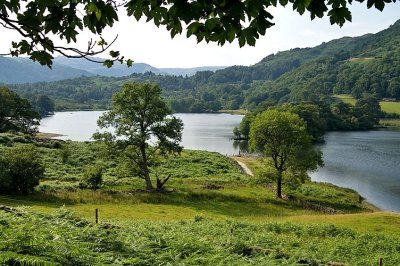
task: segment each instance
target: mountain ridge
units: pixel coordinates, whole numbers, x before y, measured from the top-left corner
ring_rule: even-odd
[[[135,63],[129,68],[123,64],[115,64],[112,68],[108,68],[99,63],[91,62],[85,59],[73,59],[59,56],[54,58],[52,69],[50,69],[46,66],[42,66],[26,57],[6,57],[0,56],[0,84],[19,84],[24,83],[47,82],[55,81],[86,76],[94,76],[99,75],[103,76],[116,77],[128,76],[134,73],[142,73],[151,72],[162,75],[191,76],[200,71],[208,70],[213,71],[225,68],[225,66],[206,66],[190,68],[157,68],[145,63]],[[103,61],[106,59],[98,58],[91,58],[94,60]]]

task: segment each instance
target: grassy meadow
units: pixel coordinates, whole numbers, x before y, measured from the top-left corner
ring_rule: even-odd
[[[92,142],[60,142],[56,141],[36,142],[30,137],[1,134],[0,139],[0,153],[11,146],[35,144],[46,167],[45,176],[33,194],[25,196],[17,195],[0,195],[0,205],[8,206],[0,208],[0,237],[7,241],[0,241],[0,265],[223,265],[375,265],[380,257],[389,265],[400,265],[400,215],[394,213],[374,212],[360,201],[360,197],[355,191],[327,184],[308,182],[296,191],[286,190],[285,192],[307,201],[320,204],[344,212],[337,215],[328,215],[318,211],[303,208],[295,203],[276,199],[273,193],[258,182],[263,169],[263,162],[255,158],[240,158],[255,173],[254,177],[244,175],[235,160],[216,153],[185,150],[181,155],[164,160],[151,171],[159,177],[171,176],[165,193],[153,193],[144,191],[144,181],[130,174],[123,162],[108,156],[106,147]],[[104,170],[103,186],[97,190],[84,189],[80,184],[86,167],[100,164]],[[95,223],[95,208],[99,211],[99,224]]]
[[[400,114],[400,102],[389,102],[381,101],[380,104],[382,111],[386,112],[387,113],[391,113]],[[344,102],[353,105],[355,105],[356,101],[351,95],[336,95],[334,96],[340,99]]]

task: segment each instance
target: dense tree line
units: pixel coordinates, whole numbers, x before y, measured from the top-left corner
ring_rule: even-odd
[[[379,123],[379,118],[382,114],[378,99],[374,96],[370,94],[363,94],[361,98],[356,102],[355,106],[343,102],[330,97],[321,98],[314,102],[288,103],[267,107],[269,110],[274,109],[280,111],[288,112],[296,114],[305,121],[307,133],[310,135],[313,142],[322,142],[326,131],[332,131],[337,130],[341,131],[352,130],[366,130],[371,129]],[[237,139],[245,140],[249,139],[250,130],[250,126],[256,116],[266,109],[260,108],[245,116],[239,126],[233,130]]]

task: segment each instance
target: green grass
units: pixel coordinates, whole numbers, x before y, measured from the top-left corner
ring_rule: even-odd
[[[133,219],[174,219],[174,217],[189,219],[195,215],[199,214],[218,219],[232,218],[232,219],[260,221],[269,217],[312,213],[316,213],[275,199],[274,194],[261,187],[253,184],[252,179],[242,174],[237,163],[233,160],[217,153],[198,151],[184,151],[179,157],[171,157],[152,171],[162,177],[171,174],[171,179],[167,184],[167,193],[149,193],[143,191],[145,181],[133,176],[126,176],[126,172],[121,170],[118,163],[101,155],[102,151],[101,147],[95,143],[88,143],[66,142],[67,149],[55,149],[44,147],[39,148],[46,166],[45,177],[37,188],[34,194],[26,196],[0,196],[0,204],[12,206],[27,205],[38,211],[49,212],[64,205],[69,209],[75,211],[82,217],[92,217],[95,208],[100,208],[104,218],[118,220]],[[94,163],[102,165],[106,170],[104,174],[105,184],[102,189],[95,191],[79,188],[85,167]],[[68,158],[63,161],[62,150],[68,150]],[[221,189],[212,189],[219,186]],[[8,148],[3,146],[0,150]]]
[[[0,230],[3,241],[0,242],[0,263],[7,265],[63,265],[222,265],[369,265],[375,265],[379,257],[383,257],[385,265],[400,265],[400,238],[398,234],[360,233],[351,229],[323,224],[305,224],[290,222],[265,222],[261,224],[254,224],[229,220],[219,221],[208,219],[198,215],[189,220],[171,221],[132,221],[112,224],[106,223],[95,224],[84,219],[77,218],[74,214],[62,209],[50,215],[41,215],[25,209],[10,212],[0,211]]]
[[[121,206],[134,217],[142,219],[149,219],[167,216],[157,210],[153,213],[146,209],[153,209],[144,206],[157,205],[159,209],[169,209],[169,217],[190,218],[197,212],[208,217],[219,219],[229,218],[243,220],[260,221],[266,218],[319,213],[276,199],[274,193],[259,185],[258,178],[263,171],[263,162],[254,158],[238,158],[248,165],[256,176],[249,177],[242,174],[238,165],[234,160],[216,153],[197,151],[184,151],[181,156],[171,157],[151,170],[160,177],[171,176],[166,188],[169,193],[149,193],[143,191],[144,181],[124,171],[123,164],[105,155],[104,147],[96,143],[65,142],[61,148],[51,148],[47,142],[45,146],[38,145],[43,162],[46,166],[45,177],[37,188],[34,194],[26,196],[0,196],[0,203],[12,206],[26,205],[38,210],[48,212],[63,205],[85,217],[91,217],[95,206],[101,207],[106,217],[119,219],[121,213],[115,205]],[[337,187],[329,184],[320,184],[308,182],[295,191],[285,189],[285,192],[294,195],[298,198],[347,212],[364,212],[368,210],[361,204],[359,195],[354,191]],[[103,178],[105,183],[100,190],[94,191],[80,188],[85,167],[92,164],[102,165],[105,170]],[[0,152],[8,146],[0,146]],[[141,207],[147,210],[142,211]]]
[[[370,61],[376,59],[371,57],[367,57],[365,58],[350,58],[349,61],[352,62],[362,63]]]
[[[391,113],[400,114],[400,102],[380,102],[381,108],[384,112]]]
[[[244,109],[240,109],[230,110],[222,109],[224,110],[217,111],[221,113],[226,113],[240,115],[247,115],[245,114],[249,113],[249,111]]]
[[[280,221],[294,222],[302,224],[327,224],[325,225],[333,224],[336,226],[343,228],[350,228],[355,231],[362,233],[381,233],[383,234],[400,236],[400,215],[396,213],[384,212],[374,212],[372,213],[346,214],[334,215],[305,215],[293,216],[281,217]]]
[[[46,167],[45,177],[34,194],[26,196],[15,196],[0,195],[0,205],[29,208],[8,212],[0,209],[0,238],[7,241],[0,241],[0,265],[39,264],[46,265],[100,265],[104,264],[151,265],[325,265],[329,262],[335,262],[339,265],[373,265],[380,256],[389,265],[399,265],[400,215],[382,212],[371,212],[360,203],[360,197],[356,192],[328,184],[307,182],[297,191],[286,191],[300,198],[338,209],[350,213],[339,215],[326,215],[317,211],[307,210],[283,200],[276,199],[271,191],[258,184],[257,179],[263,170],[263,162],[255,158],[241,158],[257,176],[250,177],[243,175],[235,161],[219,154],[199,151],[184,151],[181,156],[171,158],[152,170],[162,177],[171,174],[166,193],[151,193],[143,191],[144,181],[134,176],[129,176],[120,163],[105,155],[104,147],[95,143],[66,142],[63,148],[55,148],[60,144],[38,142],[38,147]],[[103,165],[105,185],[97,191],[79,188],[85,166],[95,163]],[[99,210],[100,225],[93,224],[95,209]],[[5,146],[0,145],[0,152],[10,145],[23,145],[7,141]],[[34,142],[34,140],[18,136],[20,142]]]

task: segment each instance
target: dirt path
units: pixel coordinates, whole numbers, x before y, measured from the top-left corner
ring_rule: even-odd
[[[238,163],[244,173],[249,176],[254,176],[254,174],[252,172],[247,166],[244,162],[240,161],[241,160],[237,157],[230,157],[233,159]]]

